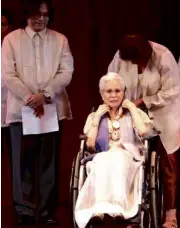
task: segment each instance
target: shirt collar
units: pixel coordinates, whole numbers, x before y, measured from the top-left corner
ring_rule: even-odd
[[[25,30],[30,38],[32,39],[37,32],[33,31],[29,26],[26,26]],[[45,29],[37,33],[42,37],[40,38],[44,39],[47,31],[46,27]]]

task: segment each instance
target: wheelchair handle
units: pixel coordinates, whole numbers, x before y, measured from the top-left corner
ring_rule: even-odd
[[[79,136],[80,140],[86,140],[87,138],[88,137],[84,134],[82,134]]]

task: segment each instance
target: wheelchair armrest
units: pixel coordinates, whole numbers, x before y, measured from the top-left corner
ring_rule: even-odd
[[[85,134],[81,134],[79,137],[81,142],[80,141],[80,146],[79,153],[81,153],[84,161],[84,158],[86,162],[87,159],[85,158],[90,157],[88,158],[93,158],[94,154],[96,154],[96,151],[92,150],[86,146],[86,142],[87,136]]]
[[[97,153],[92,153],[94,154],[89,154],[86,156],[81,160],[81,164],[84,165],[88,162],[93,160],[93,159],[96,154]]]
[[[144,140],[148,140],[153,138],[161,134],[161,132],[154,127],[149,131],[151,132],[149,132],[144,136],[143,137]]]
[[[84,152],[86,145],[86,138],[87,138],[85,134],[83,134],[79,136],[80,140],[80,147],[79,152],[85,153]]]

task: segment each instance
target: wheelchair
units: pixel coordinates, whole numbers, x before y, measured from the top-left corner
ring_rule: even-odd
[[[116,224],[131,225],[135,225],[142,228],[156,228],[161,227],[164,218],[163,201],[162,181],[162,176],[160,170],[160,158],[156,151],[152,150],[152,146],[154,137],[144,141],[145,155],[144,161],[140,168],[140,174],[138,192],[139,190],[138,201],[138,213],[132,218],[125,220],[115,221]],[[90,154],[86,147],[86,135],[80,135],[80,149],[72,164],[72,169],[70,185],[70,191],[71,217],[75,228],[79,228],[76,223],[74,214],[76,202],[80,191],[85,181],[87,176],[86,171],[86,163],[92,159],[94,155]],[[92,228],[96,224],[89,222],[87,226],[88,228]],[[103,222],[106,224],[106,221]]]

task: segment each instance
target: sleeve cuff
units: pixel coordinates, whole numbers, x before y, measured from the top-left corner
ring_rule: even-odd
[[[52,90],[51,88],[47,87],[46,88],[45,87],[43,91],[47,94],[49,94],[49,95],[52,101],[54,99],[55,95],[55,94]]]
[[[144,103],[149,110],[151,107],[150,101],[150,97],[146,97],[148,96],[142,98]]]

